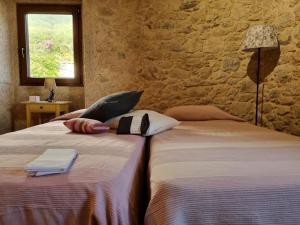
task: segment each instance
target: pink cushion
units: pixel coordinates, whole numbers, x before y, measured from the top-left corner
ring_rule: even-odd
[[[64,122],[63,124],[72,131],[77,133],[94,134],[101,133],[110,129],[108,126],[99,121],[90,119],[82,118],[74,118]]]
[[[183,121],[196,121],[215,120],[227,120],[244,121],[243,119],[239,118],[221,110],[221,109],[211,105],[187,105],[185,106],[178,106],[167,109],[164,114],[171,117],[175,118],[176,120]]]
[[[77,110],[69,113],[64,114],[53,119],[51,121],[63,120],[67,120],[80,117],[80,115],[84,112],[85,112],[86,109],[79,109],[81,110]]]

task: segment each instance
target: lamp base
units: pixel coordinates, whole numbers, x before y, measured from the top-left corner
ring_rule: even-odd
[[[48,97],[46,100],[46,101],[51,102],[55,101],[54,100],[54,98],[55,94],[53,89],[51,90],[50,91]]]

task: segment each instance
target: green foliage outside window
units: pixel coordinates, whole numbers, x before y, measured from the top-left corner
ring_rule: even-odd
[[[27,16],[28,26],[30,67],[30,76],[35,78],[48,77],[74,77],[74,71],[64,69],[68,64],[70,68],[74,68],[73,32],[73,23],[71,15],[35,14],[30,14]]]

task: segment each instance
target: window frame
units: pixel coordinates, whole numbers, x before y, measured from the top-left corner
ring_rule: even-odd
[[[31,4],[17,3],[17,18],[18,40],[19,69],[20,77],[20,86],[44,86],[44,78],[34,78],[30,77],[29,65],[28,34],[26,15],[31,13],[32,14],[68,14],[73,16],[73,35],[74,57],[74,71],[75,75],[73,79],[59,78],[56,79],[56,84],[59,86],[83,86],[83,78],[82,55],[82,33],[81,10],[81,4],[56,5],[58,4]]]

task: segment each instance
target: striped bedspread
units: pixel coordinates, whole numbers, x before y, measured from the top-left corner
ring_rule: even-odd
[[[139,136],[117,135],[112,132],[94,135],[86,135],[70,133],[68,129],[63,126],[62,121],[57,121],[0,136],[0,225],[90,225],[99,224],[103,225],[114,224],[134,225],[140,223],[139,218],[143,217],[141,209],[143,181],[141,180],[144,175],[144,145],[145,139]],[[49,148],[73,148],[79,151],[79,155],[74,165],[69,173],[42,177],[28,177],[23,169],[25,165]]]
[[[225,121],[182,122],[182,124],[174,129],[155,136],[151,139],[149,168],[150,180],[150,201],[145,218],[145,225],[291,225],[300,225],[300,138],[254,126],[247,123],[223,120]]]

